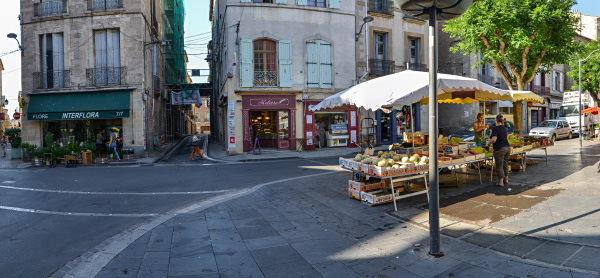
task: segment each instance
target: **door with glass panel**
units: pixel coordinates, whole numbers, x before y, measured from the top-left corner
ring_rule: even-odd
[[[290,140],[289,135],[289,112],[287,111],[278,111],[278,145],[278,149],[289,149],[289,145]]]

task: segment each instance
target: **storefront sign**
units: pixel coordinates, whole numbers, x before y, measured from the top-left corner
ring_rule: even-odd
[[[311,124],[313,123],[312,119],[312,115],[307,115],[306,118],[307,124]]]
[[[352,142],[356,143],[357,141],[357,131],[355,130],[350,130],[350,138],[351,142]]]
[[[230,149],[235,148],[236,144],[235,139],[235,100],[229,100],[228,103],[227,122],[228,120],[228,135],[229,141],[228,146]]]
[[[184,91],[178,92],[172,91],[171,94],[171,104],[174,105],[186,105],[195,104],[199,106],[201,105],[201,99],[200,95],[199,90],[195,90],[191,91]]]
[[[296,103],[295,100],[295,95],[242,95],[243,107],[245,109],[286,109],[295,108]]]
[[[77,120],[94,119],[117,118],[129,117],[129,110],[124,110],[122,111],[100,111],[78,112],[63,112],[41,113],[27,113],[27,119],[30,120]]]
[[[355,127],[356,125],[356,111],[350,111],[350,115],[351,121],[350,120],[351,126],[351,127]],[[353,142],[355,142],[354,140]]]
[[[309,131],[305,134],[307,134],[307,139],[308,137],[307,144],[308,146],[312,146],[313,144],[313,135],[312,131]],[[316,138],[315,139],[316,141]]]
[[[19,104],[20,108],[24,108],[26,106],[27,102],[25,98],[26,97],[21,97],[19,100]]]

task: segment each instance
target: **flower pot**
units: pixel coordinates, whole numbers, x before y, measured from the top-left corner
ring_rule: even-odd
[[[22,154],[22,158],[24,162],[30,162],[32,161],[31,156],[31,152],[27,151],[28,150],[23,149]]]
[[[18,148],[11,148],[11,158],[13,159],[17,159],[22,158],[22,149]]]

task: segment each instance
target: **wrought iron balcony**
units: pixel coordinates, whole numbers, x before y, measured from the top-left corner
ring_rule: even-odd
[[[86,79],[88,87],[106,87],[111,86],[126,85],[127,67],[101,67],[99,68],[92,68],[86,69]]]
[[[369,59],[369,71],[371,75],[384,76],[384,75],[393,74],[395,71],[395,66],[394,61],[388,60],[373,59]]]
[[[549,87],[547,87],[539,85],[532,85],[531,91],[537,94],[538,95],[550,96],[551,95],[551,91]]]
[[[67,0],[54,0],[50,1],[46,1],[39,3],[34,3],[34,17],[46,16],[59,15],[67,13]]]
[[[393,1],[385,0],[369,0],[368,3],[368,12],[372,12],[382,14],[390,15],[394,16],[394,3]]]
[[[88,10],[93,11],[101,11],[115,9],[123,8],[123,0],[87,0]]]
[[[34,89],[40,90],[45,89],[52,89],[69,88],[71,85],[71,77],[70,79],[71,71],[69,70],[52,70],[54,71],[33,72],[33,85]]]
[[[413,63],[407,63],[408,67],[409,70],[418,71],[428,71],[427,64]]]
[[[275,71],[256,71],[255,69],[254,74],[254,86],[259,87],[274,87],[278,86],[277,72]]]

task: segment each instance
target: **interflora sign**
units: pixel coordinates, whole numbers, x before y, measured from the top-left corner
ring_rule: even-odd
[[[121,111],[116,110],[114,111],[95,111],[73,112],[60,112],[38,113],[27,113],[28,120],[78,120],[93,119],[114,118],[118,118],[129,117],[129,110],[125,110]]]

